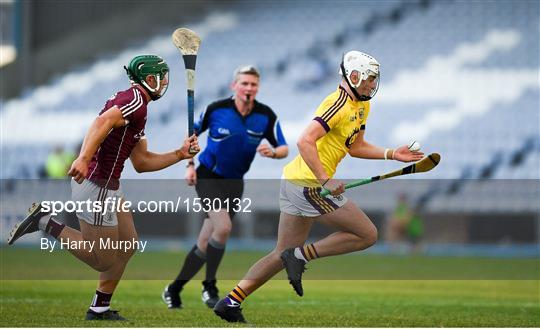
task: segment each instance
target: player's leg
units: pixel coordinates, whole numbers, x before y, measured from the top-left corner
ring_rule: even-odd
[[[114,263],[108,270],[100,273],[99,277],[99,281],[95,296],[87,313],[87,319],[97,319],[120,320],[125,320],[115,311],[110,310],[110,301],[115,290],[122,276],[128,261],[137,249],[134,244],[130,244],[130,248],[127,249],[123,248],[117,251]],[[118,241],[130,241],[128,242],[138,241],[138,236],[133,221],[132,213],[128,212],[117,212],[118,226]]]
[[[319,217],[318,221],[336,228],[340,230],[312,244],[320,257],[324,257],[328,256],[344,254],[365,249],[373,245],[377,240],[377,229],[366,214],[349,200],[344,206],[328,214]]]
[[[217,286],[217,272],[225,252],[225,248],[232,229],[232,219],[235,213],[233,207],[235,200],[240,200],[243,194],[244,182],[240,179],[217,179],[215,182],[215,193],[210,201],[214,207],[218,200],[221,209],[208,213],[212,224],[212,233],[207,245],[206,277],[202,283],[203,287],[201,296],[203,301],[209,308],[213,308],[219,300],[219,292]]]
[[[102,250],[99,248],[100,238],[105,238],[117,239],[117,229],[113,227],[92,226],[80,218],[79,219],[81,231],[73,229],[58,221],[55,216],[43,211],[42,203],[37,203],[30,208],[27,217],[17,224],[13,229],[8,240],[8,244],[13,244],[17,239],[26,234],[35,232],[39,230],[46,232],[61,243],[63,249],[66,249],[76,257],[96,270],[101,271],[107,270],[113,263],[116,251],[112,250]]]
[[[206,255],[208,243],[212,235],[213,231],[213,227],[212,222],[209,218],[205,218],[198,237],[197,242],[197,247]]]
[[[207,266],[206,281],[216,280],[216,273],[225,251],[225,246],[232,229],[232,223],[231,218],[226,209],[222,209],[216,212],[208,212],[209,219],[212,224],[212,233],[206,247],[207,261]]]
[[[281,212],[278,230],[278,237],[276,246],[272,252],[253,265],[238,285],[249,295],[280,271],[283,269],[283,263],[281,259],[281,255],[284,250],[301,245],[306,241],[313,223],[313,218],[296,216]]]
[[[307,262],[317,258],[344,254],[365,249],[373,245],[377,239],[377,230],[367,215],[352,202],[348,200],[343,206],[330,213],[321,216],[317,218],[318,222],[337,228],[338,232],[333,233],[326,237],[311,244],[298,247],[291,251],[295,257]]]
[[[180,293],[184,285],[192,279],[199,271],[206,262],[206,251],[209,240],[213,230],[212,221],[208,218],[206,218],[203,223],[201,230],[199,234],[197,244],[193,246],[193,247],[187,255],[185,259],[182,267],[179,273],[173,282],[166,286],[162,294],[163,301],[167,304],[168,308],[173,309],[180,308],[182,304]]]
[[[308,236],[313,222],[312,218],[296,216],[281,212],[278,230],[278,239],[275,249],[252,266],[241,281],[238,284],[227,296],[216,304],[214,311],[220,317],[230,322],[245,322],[239,307],[246,297],[252,293],[270,279],[276,274],[283,269],[283,263],[281,257],[282,252],[286,249],[301,245],[304,243]]]
[[[71,228],[67,227],[64,229],[59,237],[59,239],[82,242],[85,247],[84,249],[68,250],[75,256],[86,263],[97,271],[102,272],[111,268],[114,264],[117,254],[117,250],[100,247],[101,242],[109,240],[114,241],[118,240],[118,228],[115,226],[94,226],[79,218],[80,232]],[[92,248],[88,247],[88,242],[92,242]]]
[[[289,249],[282,253],[282,259],[286,268],[289,280],[294,289],[299,296],[303,296],[303,290],[301,282],[302,274],[305,270],[304,265],[307,262],[317,258],[348,253],[355,251],[366,249],[375,243],[377,239],[377,230],[369,218],[351,201],[346,201],[342,206],[333,211],[318,217],[317,220],[323,223],[337,228],[339,231],[313,243]]]

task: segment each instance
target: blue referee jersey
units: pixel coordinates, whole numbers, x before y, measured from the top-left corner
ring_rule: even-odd
[[[206,149],[199,154],[199,162],[218,175],[228,178],[241,178],[248,171],[255,156],[256,150],[262,139],[266,138],[273,147],[287,145],[277,117],[270,107],[255,101],[252,111],[244,118],[236,108],[233,97],[219,100],[209,105],[205,111],[200,116],[194,127],[198,136],[208,129],[209,131]]]

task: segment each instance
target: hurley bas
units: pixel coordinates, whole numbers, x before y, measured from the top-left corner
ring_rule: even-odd
[[[40,246],[41,250],[49,250],[49,252],[54,252],[58,242],[59,249],[74,250],[86,250],[89,252],[93,252],[94,248],[106,250],[117,250],[125,252],[134,249],[144,252],[146,247],[147,241],[139,241],[135,239],[118,241],[107,238],[99,238],[97,245],[95,241],[81,241],[71,240],[68,238],[62,238],[58,241],[54,240],[50,240],[47,238],[41,238]]]

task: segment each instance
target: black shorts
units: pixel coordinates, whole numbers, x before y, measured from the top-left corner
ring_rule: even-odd
[[[210,200],[212,206],[212,210],[217,211],[220,206],[224,209],[228,209],[229,214],[232,220],[235,213],[234,209],[238,207],[233,206],[237,204],[242,197],[243,193],[244,185],[243,179],[228,179],[216,174],[202,164],[196,169],[197,175],[197,183],[195,187],[199,198],[201,198],[201,203],[205,203],[204,199]],[[219,202],[214,200],[220,200]]]

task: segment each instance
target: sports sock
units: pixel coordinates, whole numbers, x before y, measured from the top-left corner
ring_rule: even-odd
[[[182,268],[180,272],[176,278],[169,286],[169,291],[174,293],[178,293],[188,281],[192,279],[195,275],[202,267],[206,261],[206,255],[195,245],[188,254],[185,260]]]
[[[217,270],[223,257],[225,250],[225,244],[222,244],[212,239],[208,242],[207,251],[206,277],[206,281],[211,281],[216,280],[216,276]]]
[[[44,231],[46,232],[56,239],[57,239],[60,233],[61,233],[65,226],[66,225],[55,220],[53,216],[46,215],[48,216],[43,216],[39,221],[38,225],[39,229]]]
[[[313,244],[309,244],[301,247],[296,247],[294,251],[294,254],[296,258],[303,260],[306,262],[310,261],[314,259],[319,258],[319,256]]]
[[[248,294],[246,294],[238,285],[226,296],[226,300],[228,297],[227,303],[230,305],[240,304],[247,298]]]
[[[98,313],[102,313],[110,309],[110,301],[112,297],[112,293],[107,293],[96,290],[96,293],[90,307],[90,311],[91,310]]]

